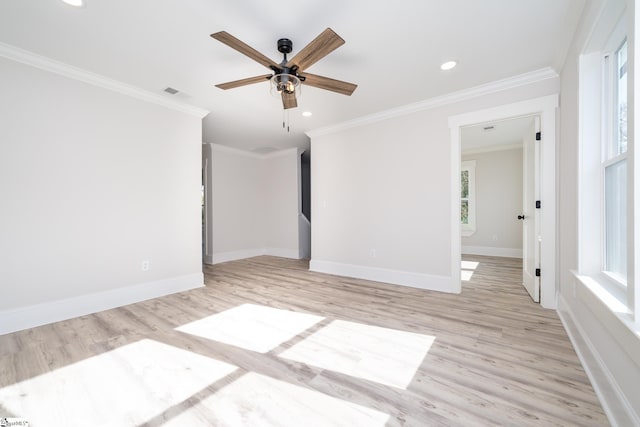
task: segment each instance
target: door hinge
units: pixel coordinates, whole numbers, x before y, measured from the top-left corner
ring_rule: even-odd
[[[541,275],[541,270],[540,268],[536,268],[535,271],[535,275],[536,277],[540,277]]]
[[[541,207],[541,201],[539,200],[537,200],[535,204],[536,209],[540,209]]]
[[[535,137],[536,140],[539,141],[541,140],[541,132],[536,132]]]

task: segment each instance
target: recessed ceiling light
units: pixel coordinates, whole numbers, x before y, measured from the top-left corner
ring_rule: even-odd
[[[309,117],[312,116],[312,112],[306,111],[301,114],[305,117]]]
[[[83,6],[83,0],[62,0],[63,2],[67,4],[75,7],[79,7]]]
[[[457,65],[457,62],[455,61],[450,61],[443,63],[440,68],[442,69],[440,70],[449,70],[453,68]]]

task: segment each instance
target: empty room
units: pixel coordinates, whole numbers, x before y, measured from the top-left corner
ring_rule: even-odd
[[[635,2],[631,0],[509,0],[301,1],[290,3],[211,0],[3,0],[0,9],[0,426],[485,426],[639,426],[640,420],[640,285],[634,274],[640,267],[640,237],[635,222],[638,156],[635,151]]]

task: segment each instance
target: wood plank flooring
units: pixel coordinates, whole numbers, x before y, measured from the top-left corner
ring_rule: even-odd
[[[520,283],[521,267],[519,259],[467,256],[462,269],[472,273],[460,296],[308,272],[308,262],[266,256],[204,267],[206,287],[7,335],[0,336],[0,417],[22,417],[35,426],[61,425],[76,426],[173,426],[471,426],[500,425],[523,426],[603,426],[609,424],[556,313],[533,303]]]

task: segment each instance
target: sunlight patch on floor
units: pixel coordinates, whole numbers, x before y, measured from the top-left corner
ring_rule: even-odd
[[[474,270],[478,267],[479,263],[479,262],[470,261],[466,261],[462,260],[461,263],[461,268],[465,270]]]
[[[419,334],[339,320],[335,320],[328,325],[282,353],[280,357],[382,384],[404,389],[408,386],[435,339],[434,336]]]
[[[265,354],[282,343],[291,339],[325,318],[319,316],[251,304],[244,304],[176,328],[179,331],[243,348]]]
[[[479,262],[462,260],[461,263],[461,281],[470,281],[475,271],[480,263]]]
[[[152,340],[145,339],[66,366],[50,372],[0,389],[0,401],[5,408],[17,416],[27,419],[31,425],[108,426],[140,425],[148,420],[236,370],[235,366]]]
[[[179,415],[165,422],[162,426],[208,426],[217,425],[229,427],[242,426],[250,426],[254,427],[267,426],[297,427],[304,426],[323,427],[352,426],[384,427],[389,418],[388,414],[343,400],[303,387],[298,386],[256,373],[250,372],[214,394],[200,401],[187,412]]]

